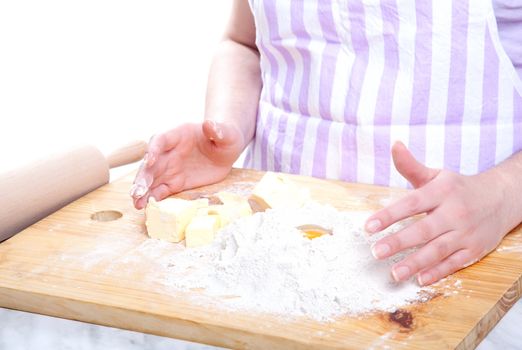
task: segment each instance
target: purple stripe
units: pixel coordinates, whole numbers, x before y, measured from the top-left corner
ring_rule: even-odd
[[[384,70],[380,85],[376,106],[374,121],[374,151],[375,155],[374,160],[374,183],[380,185],[389,185],[390,179],[390,136],[391,114],[395,92],[396,83],[399,65],[399,53],[398,40],[400,21],[398,15],[397,5],[396,0],[390,0],[386,2],[381,2],[381,8],[383,23],[384,60]]]
[[[282,157],[283,145],[285,138],[286,128],[288,120],[287,116],[283,114],[279,116],[278,130],[275,144],[274,157],[274,170],[278,172],[282,171]]]
[[[467,42],[469,18],[469,0],[452,1],[452,35],[450,65],[447,108],[445,126],[445,134],[444,167],[459,173],[461,168],[461,162],[462,126],[465,107],[466,74],[467,64]]]
[[[357,168],[357,145],[355,141],[356,139],[356,125],[352,124],[345,124],[343,125],[341,145],[342,144],[341,174],[340,179],[349,182],[356,182]]]
[[[294,35],[296,36],[297,40],[295,45],[297,50],[303,59],[303,78],[300,86],[299,99],[299,111],[302,116],[309,116],[310,114],[308,106],[308,91],[310,83],[311,57],[310,51],[307,49],[311,40],[310,34],[306,30],[304,23],[304,1],[291,1],[291,11],[290,15],[291,27]]]
[[[269,112],[269,113],[265,120],[263,121],[265,124],[263,128],[261,143],[261,150],[260,148],[261,156],[261,170],[269,170],[267,165],[268,159],[268,140],[270,133],[270,132],[272,125],[273,117],[272,112]]]
[[[259,138],[256,136],[261,134],[258,131],[259,122],[260,114],[259,109],[256,116],[256,124],[251,144],[247,151],[244,162],[244,167],[249,168],[254,168],[257,166],[254,164],[255,160],[255,154],[257,145]]]
[[[301,155],[303,151],[303,147],[304,137],[306,129],[306,125],[309,119],[305,117],[300,117],[297,121],[291,157],[290,172],[296,174],[300,173],[301,163]]]
[[[252,161],[253,157],[253,155],[252,155],[255,143],[255,139],[254,137],[252,144],[248,147],[243,164],[243,167],[246,168],[252,168],[252,165],[249,163]]]
[[[275,94],[275,85],[276,87],[279,72],[279,68],[277,62],[275,58],[263,43],[261,39],[259,42],[259,48],[262,54],[268,59],[270,66],[270,74],[268,77],[266,74],[266,70],[264,70],[264,76],[271,80],[269,82],[270,89],[270,93],[269,100],[272,104],[272,105],[276,105]],[[267,85],[267,81],[262,83]]]
[[[248,168],[255,168],[255,155],[256,145],[259,138],[256,136],[259,135],[257,128],[258,128],[259,118],[260,112],[259,114],[259,110],[256,117],[256,126],[255,133],[252,139],[252,141],[247,151],[244,162],[243,163],[243,167]]]
[[[419,162],[424,163],[426,150],[426,126],[428,113],[431,84],[432,54],[432,6],[434,6],[433,1],[415,1],[416,9],[416,19],[417,25],[415,43],[415,54],[412,104],[410,115],[410,133],[409,148]]]
[[[332,121],[321,120],[318,125],[316,137],[315,142],[316,142],[313,163],[312,176],[322,178],[326,178],[326,163],[327,157],[330,126],[332,126]]]
[[[365,12],[364,5],[361,0],[348,1],[349,18],[352,46],[355,55],[355,59],[351,69],[348,83],[348,90],[344,114],[346,124],[343,129],[343,137],[342,141],[343,147],[343,153],[341,169],[341,178],[354,182],[357,180],[357,142],[355,130],[358,122],[357,114],[360,100],[361,91],[368,63],[369,51],[369,47],[365,32]]]
[[[479,171],[479,173],[495,165],[496,143],[496,126],[498,114],[498,101],[499,79],[499,61],[497,53],[493,45],[489,28],[488,26],[485,36],[485,48],[484,73],[483,88],[482,113],[480,123]]]
[[[513,154],[522,151],[522,97],[515,88],[514,90],[514,121],[513,126],[514,124],[513,131],[514,135],[513,136]]]
[[[284,45],[281,37],[279,33],[279,25],[277,20],[277,16],[275,3],[271,3],[268,1],[263,1],[265,11],[268,22],[269,20],[268,33],[271,45],[283,56],[286,63],[287,69],[284,85],[283,94],[281,103],[285,111],[292,111],[290,101],[291,92],[294,85],[295,67],[296,65],[291,55],[288,50]]]

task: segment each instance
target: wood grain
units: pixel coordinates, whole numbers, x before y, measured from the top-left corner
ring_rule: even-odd
[[[99,188],[18,234],[0,245],[0,306],[27,311],[238,349],[347,349],[376,348],[441,349],[450,348],[467,349],[474,348],[522,294],[522,228],[518,228],[505,238],[498,250],[476,264],[455,274],[437,287],[437,294],[428,302],[410,305],[394,314],[381,312],[341,318],[331,323],[322,323],[306,319],[286,320],[274,315],[228,312],[210,305],[202,305],[189,293],[178,292],[168,287],[168,275],[162,265],[162,258],[181,247],[174,245],[165,245],[162,251],[153,252],[158,259],[150,259],[142,249],[148,241],[145,233],[143,212],[135,210],[127,193],[133,178],[132,174],[122,179]],[[335,206],[342,210],[375,210],[403,194],[402,190],[300,177],[293,177],[299,182],[309,187],[315,199]],[[222,189],[248,193],[263,173],[244,170],[235,170],[221,183],[179,194],[184,198],[209,196]],[[111,221],[99,221],[92,215],[102,211],[118,211],[122,217]]]
[[[63,152],[54,154],[7,171],[0,171],[0,224],[0,242],[84,195],[109,182],[109,169],[119,166],[136,162],[144,156],[147,145],[144,141],[135,140],[115,150],[105,157],[96,147],[90,145],[78,146]]]

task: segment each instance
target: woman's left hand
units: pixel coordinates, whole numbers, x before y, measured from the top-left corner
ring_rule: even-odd
[[[406,147],[401,143],[396,143],[391,150],[397,170],[413,185],[415,189],[394,203],[372,215],[366,222],[366,229],[370,234],[378,232],[403,219],[416,215],[425,213],[425,216],[398,232],[381,239],[372,246],[372,253],[378,259],[384,259],[406,249],[419,246],[420,248],[392,267],[392,276],[397,281],[403,281],[417,274],[417,280],[420,285],[429,285],[452,273],[477,261],[496,248],[501,240],[517,223],[513,221],[506,195],[511,190],[494,169],[474,176],[465,176],[449,171],[428,168],[416,161]]]

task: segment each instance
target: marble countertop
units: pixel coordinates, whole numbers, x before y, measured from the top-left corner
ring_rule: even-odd
[[[107,349],[116,350],[139,350],[143,349],[156,350],[176,349],[181,350],[198,350],[221,349],[216,347],[130,331],[45,316],[0,308],[0,350],[30,350],[34,349],[45,350],[103,350]],[[501,349],[505,350],[516,349],[522,349],[522,337],[520,333],[520,326],[522,322],[522,300],[519,300],[489,334],[477,349],[482,350],[488,350]]]

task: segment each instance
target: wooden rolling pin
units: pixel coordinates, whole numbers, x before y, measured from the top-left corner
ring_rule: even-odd
[[[76,199],[109,182],[109,169],[141,160],[146,152],[147,144],[142,141],[135,141],[105,156],[95,147],[91,146],[78,147],[64,153],[58,154],[0,174],[0,242],[10,237],[25,228],[59,209]]]

